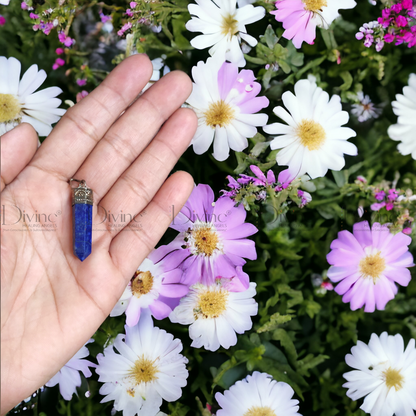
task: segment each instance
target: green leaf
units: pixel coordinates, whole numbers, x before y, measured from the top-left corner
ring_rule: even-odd
[[[291,363],[296,363],[297,357],[297,352],[294,344],[288,333],[283,329],[282,328],[278,328],[273,332],[272,339],[280,342],[284,349]]]
[[[279,39],[276,35],[271,25],[269,24],[265,32],[265,38],[267,46],[271,49],[273,49],[275,45],[279,40]]]
[[[278,326],[290,321],[291,320],[293,316],[291,315],[282,315],[278,312],[272,315],[271,314],[270,321],[263,325],[259,328],[257,330],[258,333],[268,332],[273,330],[277,328]]]

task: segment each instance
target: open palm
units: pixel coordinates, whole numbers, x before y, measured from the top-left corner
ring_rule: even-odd
[[[193,111],[179,108],[191,91],[191,82],[185,74],[172,71],[135,100],[152,75],[152,65],[147,57],[138,55],[127,59],[115,69],[97,89],[68,111],[42,145],[37,150],[37,137],[31,126],[23,124],[2,137],[1,194],[2,215],[1,262],[1,410],[3,414],[46,382],[63,366],[92,335],[111,311],[137,267],[157,243],[172,219],[172,205],[177,213],[192,191],[193,179],[185,172],[178,172],[166,179],[179,157],[187,147],[195,131],[197,122]],[[84,179],[94,193],[94,209],[92,253],[83,263],[72,252],[72,220],[70,178]]]

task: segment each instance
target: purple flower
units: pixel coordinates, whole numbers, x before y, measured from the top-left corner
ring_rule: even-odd
[[[393,299],[398,290],[396,283],[402,286],[407,286],[412,278],[408,267],[414,266],[413,259],[408,247],[412,239],[401,232],[394,235],[389,230],[387,224],[374,223],[371,229],[368,221],[354,224],[353,234],[345,230],[338,233],[338,238],[331,243],[331,251],[327,256],[327,261],[331,266],[328,271],[328,277],[333,282],[338,283],[334,291],[343,296],[343,302],[350,304],[352,310],[358,309],[365,305],[364,312],[372,312],[376,309],[383,310],[389,300]]]
[[[64,399],[70,401],[77,387],[81,386],[80,370],[86,378],[90,377],[92,374],[89,367],[96,367],[96,364],[82,358],[88,357],[89,353],[88,348],[84,345],[68,362],[56,375],[45,384],[48,387],[52,387],[59,383],[59,389],[61,394]],[[86,343],[93,342],[93,340],[91,340]]]
[[[77,79],[76,82],[78,86],[85,86],[87,82],[87,80],[85,79]]]
[[[391,43],[393,42],[395,38],[394,34],[388,33],[387,32],[384,36],[384,41],[387,43]]]
[[[365,38],[364,45],[364,46],[369,47],[373,44],[374,40],[374,39],[373,35],[369,34],[367,34]]]
[[[231,191],[221,190],[220,192],[222,193],[222,197],[228,197],[232,198],[236,195],[238,191],[241,187],[241,184],[236,181],[232,176],[228,175],[227,177],[229,184],[228,182],[228,187],[231,188]]]
[[[278,176],[278,181],[279,185],[275,187],[275,191],[279,192],[288,187],[294,179],[291,174],[289,170],[290,169],[286,169],[282,171],[281,171]]]
[[[62,48],[57,48],[55,52],[56,52],[57,55],[60,55],[64,53],[64,49]]]
[[[101,10],[99,14],[99,15],[102,23],[106,23],[106,22],[111,20],[112,18],[112,17],[110,14],[109,16],[105,15],[104,14]]]
[[[81,99],[85,98],[89,93],[87,91],[83,90],[81,92],[77,93],[76,97],[76,101],[78,102],[82,100]]]
[[[235,208],[233,199],[226,197],[219,198],[214,204],[214,193],[208,185],[201,184],[196,186],[188,200],[180,212],[169,226],[181,233],[169,244],[159,247],[152,255],[152,260],[156,262],[164,259],[167,266],[172,269],[179,267],[184,271],[182,283],[191,285],[199,282],[206,285],[214,284],[215,280],[220,276],[229,279],[237,277],[237,267],[246,264],[244,257],[254,261],[257,257],[254,241],[246,239],[257,232],[256,226],[245,222],[246,214],[243,204]],[[244,279],[240,285],[240,290],[246,290],[249,284],[248,279]]]
[[[258,96],[261,90],[261,84],[255,81],[255,76],[252,70],[239,70],[236,64],[219,61],[213,58],[208,58],[207,63],[199,62],[192,70],[194,82],[193,90],[187,102],[195,111],[198,117],[198,127],[192,141],[194,151],[198,154],[206,153],[213,142],[213,157],[219,161],[223,161],[229,157],[230,148],[235,151],[242,152],[248,145],[247,138],[256,136],[258,126],[264,126],[267,122],[268,116],[262,113],[256,114],[263,108],[268,107],[269,101],[265,96]]]
[[[386,203],[384,202],[380,203],[375,203],[370,206],[371,210],[374,211],[378,211],[382,208],[386,206]]]
[[[117,32],[118,36],[120,36],[121,37],[125,32],[131,28],[132,28],[132,24],[133,23],[129,22],[125,24],[124,24],[121,29]]]
[[[59,32],[61,33],[58,33],[58,37],[59,41],[65,45],[66,47],[70,47],[74,42],[74,40],[68,36],[63,32]]]
[[[308,204],[308,203],[312,201],[312,199],[311,195],[307,192],[300,190],[298,190],[298,197],[301,198],[301,202],[299,206],[301,208],[302,208]]]
[[[65,61],[61,58],[57,58],[55,61],[55,62],[52,67],[53,70],[55,70],[64,65],[65,63]]]
[[[400,13],[400,10],[401,12],[403,6],[402,5],[401,3],[397,3],[399,4],[395,4],[390,8],[392,9],[389,9],[395,13]]]
[[[5,25],[6,21],[6,20],[1,14],[0,17],[0,26],[1,26]]]
[[[40,16],[36,14],[31,12],[29,15],[30,18],[33,19],[38,19],[39,17]]]
[[[255,165],[251,165],[250,168],[252,172],[257,176],[253,177],[248,175],[240,174],[240,178],[236,179],[239,183],[244,185],[250,183],[252,183],[257,186],[264,186],[273,185],[276,181],[275,175],[271,169],[267,173],[267,178],[261,170]]]
[[[110,316],[118,316],[125,312],[126,316],[126,324],[131,327],[136,325],[139,321],[142,309],[149,309],[152,315],[159,320],[166,318],[179,303],[181,298],[188,293],[189,287],[181,282],[182,274],[182,270],[176,268],[172,270],[166,262],[162,261],[157,263],[152,261],[153,252],[144,260],[127,286],[120,299],[110,314]]]
[[[379,200],[377,201],[382,201],[384,199],[386,195],[384,191],[378,191],[375,195],[375,199]]]
[[[395,201],[398,197],[398,193],[396,189],[390,189],[388,192],[388,194],[387,199],[391,202]]]
[[[404,27],[408,25],[408,21],[406,17],[401,15],[399,15],[398,17],[397,15],[395,22],[396,20],[396,25],[399,27]]]
[[[21,9],[26,10],[28,9],[28,6],[26,2],[22,2],[21,5]]]

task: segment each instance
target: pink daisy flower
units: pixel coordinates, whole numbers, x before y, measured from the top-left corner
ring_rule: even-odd
[[[350,9],[356,6],[355,0],[277,0],[275,4],[277,10],[270,13],[274,14],[277,21],[282,22],[285,30],[283,37],[292,41],[296,48],[300,48],[303,41],[309,44],[313,44],[316,37],[316,26],[328,29],[334,19],[339,16],[338,9]]]
[[[110,314],[110,316],[118,316],[124,313],[126,314],[126,324],[131,327],[136,325],[139,321],[141,315],[142,309],[149,309],[152,315],[159,320],[166,318],[179,303],[181,298],[188,293],[189,287],[181,282],[182,272],[180,269],[170,269],[163,261],[158,263],[151,261],[153,252],[144,260],[127,286],[120,299]]]
[[[247,148],[249,144],[247,138],[253,138],[257,133],[257,127],[266,125],[268,118],[267,114],[257,113],[262,109],[268,106],[269,100],[263,96],[258,96],[262,86],[256,81],[253,71],[249,70],[238,71],[238,65],[209,58],[206,63],[200,62],[192,69],[192,73],[194,81],[192,93],[186,102],[194,109],[198,118],[198,127],[192,141],[193,149],[197,155],[207,152],[213,142],[213,157],[219,161],[224,161],[229,157],[230,149],[240,152]]]
[[[235,207],[233,200],[227,197],[223,197],[214,202],[214,192],[208,185],[201,184],[196,186],[187,202],[171,224],[170,227],[181,233],[169,244],[156,249],[152,256],[154,261],[162,260],[172,269],[179,267],[184,271],[182,283],[189,285],[200,283],[211,286],[219,276],[229,279],[237,279],[235,286],[236,291],[246,290],[249,285],[248,276],[237,271],[237,267],[246,264],[244,257],[253,260],[257,258],[254,241],[245,238],[256,233],[257,229],[253,224],[245,223],[246,211],[242,205]]]
[[[408,247],[411,242],[411,238],[402,233],[392,234],[388,228],[387,224],[374,223],[371,229],[368,222],[354,223],[353,234],[345,230],[338,233],[338,238],[331,243],[331,251],[327,256],[327,261],[332,265],[328,271],[328,278],[338,284],[335,289],[338,294],[343,295],[343,302],[350,303],[352,311],[358,309],[365,305],[364,312],[372,312],[376,309],[383,310],[388,302],[395,297],[398,290],[396,283],[406,287],[412,278],[408,267],[414,266],[413,259]]]

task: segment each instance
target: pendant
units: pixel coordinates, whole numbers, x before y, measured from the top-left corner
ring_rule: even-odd
[[[74,181],[79,183],[77,188],[72,187],[72,204],[73,250],[75,255],[82,261],[86,259],[91,254],[92,236],[93,197],[93,191],[87,187],[85,180],[70,179],[70,184]]]

